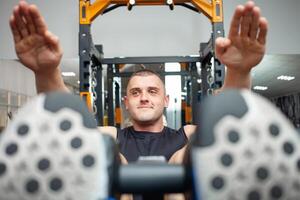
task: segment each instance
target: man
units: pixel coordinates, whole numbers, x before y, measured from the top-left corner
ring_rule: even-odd
[[[125,104],[133,120],[133,127],[130,129],[125,129],[118,133],[116,127],[100,127],[101,132],[110,134],[114,138],[119,140],[121,151],[129,161],[134,161],[138,155],[144,155],[145,152],[141,151],[135,156],[131,157],[135,151],[126,147],[127,138],[121,138],[127,135],[147,135],[152,134],[154,138],[161,133],[170,132],[175,132],[181,138],[178,145],[173,143],[168,146],[164,145],[159,146],[163,151],[167,150],[168,157],[165,155],[170,162],[180,162],[183,153],[186,140],[193,132],[195,127],[191,125],[184,127],[178,131],[167,129],[163,126],[162,119],[163,110],[168,104],[168,99],[165,94],[164,85],[157,75],[146,71],[135,74],[128,83],[127,92],[125,99]],[[49,31],[43,18],[35,5],[29,5],[25,1],[21,1],[14,9],[10,20],[10,24],[14,39],[16,52],[20,62],[33,71],[35,75],[37,89],[38,93],[56,90],[68,91],[62,80],[59,66],[62,55],[62,49],[60,45],[58,37],[53,34]],[[236,9],[230,27],[228,38],[218,38],[216,41],[216,54],[219,60],[227,66],[227,72],[223,89],[235,87],[236,88],[248,88],[250,85],[250,70],[261,61],[264,55],[267,31],[267,22],[265,18],[261,17],[260,10],[253,1],[249,1],[244,5],[239,5]],[[155,152],[150,151],[149,155],[157,155],[156,148],[159,142],[150,144],[150,148],[154,148]],[[171,140],[164,139],[163,141],[171,142]],[[152,137],[146,141],[151,142]],[[169,146],[173,147],[169,151]],[[140,145],[135,146],[138,149]]]
[[[138,160],[139,156],[164,156],[168,161],[175,152],[183,147],[187,143],[187,139],[193,131],[194,127],[190,125],[180,129],[177,131],[164,126],[163,119],[163,114],[164,108],[168,106],[169,98],[166,94],[164,84],[159,75],[151,70],[144,69],[134,73],[129,80],[126,91],[126,97],[124,98],[125,108],[128,110],[132,124],[132,126],[122,130],[118,130],[115,138],[117,138],[121,152],[129,162],[132,162]]]

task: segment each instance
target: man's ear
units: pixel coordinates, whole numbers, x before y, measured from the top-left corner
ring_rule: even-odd
[[[123,99],[126,111],[127,109],[128,111],[128,97],[126,96],[124,96]]]
[[[167,108],[169,104],[169,95],[166,95],[164,98],[165,103],[164,107]]]

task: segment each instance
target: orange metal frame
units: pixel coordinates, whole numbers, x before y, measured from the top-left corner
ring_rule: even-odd
[[[116,5],[130,5],[129,0],[95,0],[95,2],[91,4],[90,0],[80,0],[80,24],[91,24],[94,19],[99,15],[102,14],[105,9],[111,4]],[[223,22],[223,7],[222,0],[211,0],[211,3],[207,0],[173,0],[173,4],[182,3],[190,3],[194,5],[197,9],[210,19],[211,22]],[[163,5],[167,5],[166,1],[160,0],[135,0],[134,6],[150,6]]]
[[[80,95],[81,99],[85,101],[89,110],[92,111],[93,107],[92,109],[92,104],[91,93],[89,92],[80,92]]]
[[[92,4],[90,0],[79,0],[80,27],[85,28],[81,33],[83,37],[89,35],[89,25],[91,25],[94,19],[101,14],[103,14],[106,9],[112,8],[110,6],[127,6],[129,11],[134,6],[161,6],[166,5],[173,9],[174,6],[179,5],[186,4],[192,6],[201,13],[203,13],[212,23],[213,27],[212,46],[214,46],[214,38],[222,35],[223,31],[218,31],[218,27],[223,26],[223,0],[173,0],[170,2],[166,0],[94,0]],[[81,91],[80,94],[81,98],[85,100],[90,110],[92,110],[92,102],[91,93],[87,91]],[[80,42],[83,44],[81,50],[87,50],[83,48],[89,48],[89,42],[88,37],[80,38]],[[191,106],[186,106],[186,110],[185,117],[187,121],[191,120]],[[121,122],[120,110],[116,109],[115,114],[117,123]],[[85,56],[85,53],[80,52],[80,58]],[[82,62],[80,65],[80,70],[85,67],[81,66]],[[181,67],[185,67],[183,63]],[[120,64],[119,68],[123,67]],[[83,73],[87,73],[85,70]]]

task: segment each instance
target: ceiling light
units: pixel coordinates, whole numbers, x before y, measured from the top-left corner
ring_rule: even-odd
[[[263,91],[268,89],[268,87],[264,86],[256,86],[252,89],[257,90],[262,90]]]
[[[62,72],[62,76],[71,77],[73,77],[77,75],[73,72]]]
[[[171,5],[173,2],[173,0],[168,0],[166,1],[168,5]]]
[[[280,80],[290,81],[296,78],[294,76],[290,76],[282,75],[280,76],[278,76],[277,79]]]

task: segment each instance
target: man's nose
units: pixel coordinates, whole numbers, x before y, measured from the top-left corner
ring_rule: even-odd
[[[149,95],[145,92],[142,92],[140,97],[140,101],[144,102],[148,102],[149,101],[148,96]]]

